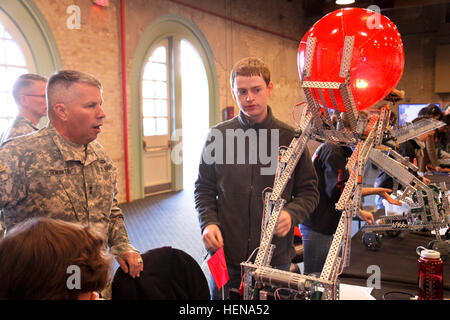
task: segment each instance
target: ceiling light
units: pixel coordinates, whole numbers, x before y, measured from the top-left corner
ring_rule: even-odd
[[[109,3],[110,0],[93,0],[93,3],[100,6],[105,7],[107,7]]]
[[[336,0],[336,4],[339,5],[347,5],[352,4],[356,1],[354,0]]]

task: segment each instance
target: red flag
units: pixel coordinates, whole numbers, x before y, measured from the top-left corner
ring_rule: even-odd
[[[216,251],[207,262],[212,276],[219,290],[224,285],[229,281],[229,277],[225,259],[223,247],[222,247]]]

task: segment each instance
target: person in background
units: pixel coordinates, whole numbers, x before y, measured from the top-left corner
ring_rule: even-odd
[[[448,172],[450,169],[442,168],[439,164],[438,160],[438,156],[435,139],[436,141],[437,129],[431,134],[429,135],[425,143],[426,147],[423,157],[419,158],[419,172],[423,173],[427,171],[434,171],[439,172],[444,171]],[[418,116],[425,116],[437,120],[442,121],[444,116],[443,112],[441,110],[436,104],[430,104],[419,111]]]
[[[19,136],[38,131],[37,125],[40,119],[47,113],[45,90],[46,90],[47,78],[36,74],[22,74],[14,83],[12,90],[12,94],[18,109],[18,114],[10,125],[0,136],[0,148],[6,140]],[[2,238],[5,230],[4,218],[1,209],[0,211],[0,238]]]
[[[445,114],[442,120],[446,125],[437,129],[436,132],[435,142],[437,150],[438,162],[442,168],[450,168],[450,114]]]
[[[105,239],[90,226],[83,226],[79,224],[48,218],[40,217],[26,220],[12,228],[0,242],[0,300],[99,300],[99,292],[103,290],[112,279],[112,257],[103,250]]]
[[[34,132],[38,130],[37,126],[41,118],[45,116],[47,112],[46,99],[46,90],[47,78],[36,74],[23,74],[16,80],[13,86],[12,93],[14,99],[17,105],[18,110],[18,114],[14,120],[6,130],[2,134],[0,137],[0,146],[7,140],[15,137]]]
[[[434,131],[429,131],[415,138],[406,141],[400,144],[398,148],[397,152],[404,157],[407,157],[408,161],[412,163],[417,163],[418,159],[422,158],[425,152],[426,145],[425,147],[426,142],[430,136],[434,135]],[[374,187],[390,188],[391,190],[393,187],[393,181],[392,177],[380,169],[377,177],[374,184]],[[384,207],[381,201],[382,200],[379,196],[376,201],[378,209]],[[428,117],[424,116],[420,116],[411,121],[414,123]],[[425,184],[429,184],[430,180],[428,178],[421,176],[423,177],[419,177]],[[412,173],[417,176],[416,172]]]
[[[313,156],[313,164],[319,180],[318,185],[320,196],[318,207],[300,224],[300,230],[302,235],[304,268],[304,274],[319,273],[322,271],[329,250],[341,216],[341,212],[336,209],[336,205],[349,178],[350,174],[346,168],[347,161],[353,152],[350,147],[336,144],[329,142],[325,142],[318,147]],[[387,194],[393,190],[386,188],[363,188],[361,196],[378,195],[386,199],[392,203],[399,204]],[[374,221],[373,213],[360,209],[359,213],[359,217],[367,223],[371,225]],[[352,132],[347,113],[342,113],[342,123],[345,131]],[[362,112],[360,116],[365,116]]]
[[[445,108],[444,114],[446,114],[444,115],[450,114],[450,104],[447,104]]]

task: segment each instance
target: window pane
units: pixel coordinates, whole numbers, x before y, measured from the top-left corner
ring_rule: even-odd
[[[168,134],[168,119],[166,118],[156,118],[157,123],[156,124],[156,134],[159,135],[164,135]]]
[[[166,99],[167,97],[167,86],[166,82],[155,82],[155,87],[156,93],[155,97],[158,98]]]
[[[155,112],[155,116],[160,117],[167,117],[168,115],[168,104],[167,100],[156,100],[155,103],[156,110]]]
[[[144,136],[151,136],[156,134],[156,119],[154,118],[144,118],[143,121],[143,132]]]
[[[0,40],[0,64],[6,64],[5,58],[6,60],[5,53],[5,47],[4,43],[5,41]]]
[[[143,78],[147,80],[153,80],[166,81],[167,79],[167,75],[166,66],[165,64],[149,62],[146,65],[144,72]]]
[[[158,62],[165,63],[166,61],[166,49],[164,46],[160,46],[162,47],[157,48],[152,55],[149,60],[154,62]]]
[[[142,85],[142,97],[145,98],[154,98],[155,96],[155,86],[153,81],[145,80],[143,80]]]
[[[143,76],[143,80],[150,80],[151,78],[152,71],[151,68],[152,70],[151,66],[152,67],[150,62],[147,62],[144,68]]]
[[[23,55],[18,45],[13,41],[5,41],[4,43],[6,51],[6,63],[11,65],[20,66],[26,66],[26,63]]]
[[[153,71],[154,69],[153,78],[154,80],[165,81],[167,80],[167,73],[166,66],[165,64],[157,63],[152,63]]]
[[[3,37],[6,39],[13,39],[9,33],[5,30],[4,31]]]
[[[12,119],[13,118],[17,115],[18,111],[14,100],[12,96],[12,94],[7,94],[5,97],[6,102],[4,110],[3,115]]]
[[[155,115],[155,101],[151,99],[143,99],[143,106],[142,104],[143,112],[143,116],[146,117],[154,117]]]
[[[28,72],[26,68],[5,67],[1,66],[0,69],[0,90],[3,91],[10,92],[12,91],[12,87],[14,83],[18,76],[20,76],[20,75]]]
[[[146,62],[142,74],[142,98],[143,131],[145,136],[160,135],[164,135],[168,134],[169,121],[168,116],[168,96],[169,80],[167,51],[168,53],[168,39],[164,39],[151,51],[151,55]]]
[[[0,118],[0,136],[2,132],[3,132],[8,128],[9,122],[7,119],[4,119]]]
[[[14,83],[21,74],[29,73],[28,66],[21,48],[13,37],[12,35],[20,37],[20,32],[10,33],[4,26],[0,24],[0,103],[0,134],[4,131],[18,113],[17,107],[12,95],[12,87]],[[4,17],[3,13],[1,12],[2,17]]]

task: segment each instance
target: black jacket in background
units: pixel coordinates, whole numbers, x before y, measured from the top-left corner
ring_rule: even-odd
[[[313,230],[320,233],[330,235],[334,234],[341,216],[341,212],[336,210],[335,206],[340,197],[346,183],[349,177],[349,173],[345,168],[348,159],[352,153],[351,148],[334,144],[328,142],[320,145],[313,156],[313,164],[317,174],[319,182],[318,185],[320,196],[319,204],[315,210],[302,224],[307,226]]]
[[[209,224],[217,224],[221,230],[224,241],[224,249],[226,260],[228,266],[239,266],[241,262],[246,261],[260,242],[263,205],[262,191],[268,187],[272,188],[274,183],[274,175],[261,175],[261,168],[271,165],[262,165],[259,161],[255,164],[237,164],[235,151],[234,164],[212,164],[200,163],[198,179],[195,184],[195,205],[199,215],[201,231]],[[317,178],[306,146],[305,150],[298,162],[295,170],[284,191],[283,196],[288,202],[285,208],[292,216],[292,226],[301,222],[312,212],[318,203],[319,195],[317,188]],[[289,146],[294,135],[294,130],[289,126],[274,118],[268,106],[268,115],[264,122],[259,124],[251,123],[241,112],[237,117],[219,124],[212,128],[222,131],[224,142],[227,129],[242,129],[246,131],[254,128],[259,134],[261,129],[267,129],[270,137],[270,129],[279,129],[279,146]],[[274,236],[272,242],[276,247],[271,263],[274,266],[290,263],[293,255],[293,226],[288,234],[282,238]],[[213,142],[208,140],[203,151],[205,156],[207,146]],[[248,160],[249,146],[247,142],[245,152]],[[271,151],[269,137],[268,142],[268,155]],[[226,158],[225,142],[223,152],[225,160]]]
[[[116,271],[112,284],[112,300],[209,300],[210,296],[208,284],[206,277],[198,264],[190,255],[179,249],[168,247],[163,247],[149,250],[141,255],[143,260],[144,268],[139,277],[133,278],[119,267]]]

